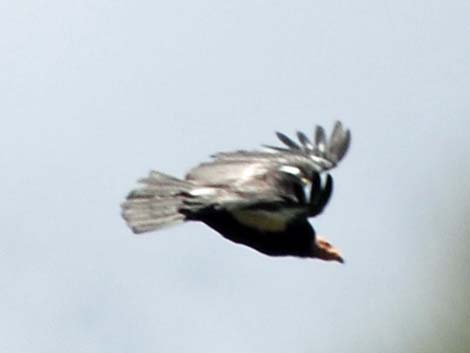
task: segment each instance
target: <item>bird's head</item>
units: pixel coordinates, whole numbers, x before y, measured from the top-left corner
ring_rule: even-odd
[[[337,261],[344,264],[344,259],[343,259],[339,250],[333,246],[325,239],[317,235],[316,238],[312,256],[319,259],[327,261]]]

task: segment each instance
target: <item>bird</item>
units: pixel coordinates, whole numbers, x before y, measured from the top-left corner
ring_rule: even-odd
[[[121,215],[135,234],[155,231],[169,225],[191,221],[202,222],[230,241],[249,247],[263,254],[274,257],[289,256],[345,263],[341,252],[323,237],[317,235],[308,219],[320,215],[328,203],[333,191],[333,179],[329,171],[337,166],[349,149],[351,138],[350,130],[345,128],[341,122],[336,121],[329,138],[322,126],[316,126],[311,140],[304,132],[297,131],[297,142],[279,131],[275,133],[284,146],[263,145],[264,149],[238,150],[213,154],[210,160],[193,167],[182,179],[157,171],[151,171],[148,176],[139,180],[140,186],[131,191],[121,205]]]

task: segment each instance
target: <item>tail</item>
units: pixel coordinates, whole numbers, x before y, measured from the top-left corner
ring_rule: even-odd
[[[147,178],[144,178],[138,181],[143,184],[143,186],[130,192],[125,202],[121,205],[123,217],[134,233],[141,233],[156,230],[164,226],[182,222],[186,219],[186,216],[179,211],[183,204],[185,196],[193,187],[190,182],[178,179],[160,172],[152,171]]]

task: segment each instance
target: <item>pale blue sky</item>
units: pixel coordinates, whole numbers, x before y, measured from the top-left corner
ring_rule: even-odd
[[[2,185],[0,263],[0,351],[9,353],[194,352],[255,353],[302,352],[465,352],[470,346],[470,180],[469,137],[470,115],[470,3],[466,1],[217,1],[19,1],[0,3],[0,164]],[[215,151],[254,147],[276,141],[273,132],[311,131],[317,123],[330,129],[337,118],[352,129],[353,148],[334,174],[337,189],[325,214],[311,223],[343,251],[347,262],[344,266],[312,260],[269,258],[225,240],[208,228],[198,224],[187,224],[139,238],[131,233],[119,216],[119,204],[138,179],[152,168],[179,176]]]

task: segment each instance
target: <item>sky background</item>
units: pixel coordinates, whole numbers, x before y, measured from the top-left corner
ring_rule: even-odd
[[[470,3],[466,1],[245,1],[95,1],[22,0],[0,2],[0,179],[2,184],[0,255],[0,351],[10,353],[193,352],[255,353],[265,352],[429,352],[470,352],[470,96]],[[334,172],[336,191],[324,215],[311,221],[318,232],[344,251],[345,265],[292,258],[270,258],[229,242],[201,224],[187,224],[141,237],[133,235],[120,217],[119,205],[138,179],[154,169],[179,176],[212,153],[275,143],[275,129],[292,135],[296,130],[311,132],[318,123],[330,130],[337,118],[352,130],[353,142],[348,155]]]

